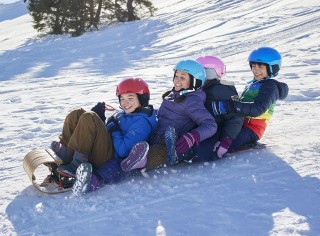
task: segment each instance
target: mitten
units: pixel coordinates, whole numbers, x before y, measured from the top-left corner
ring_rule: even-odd
[[[216,152],[218,157],[221,158],[228,152],[228,148],[229,148],[232,142],[232,139],[226,136],[226,137],[221,140],[222,141],[217,141],[214,145],[213,151]]]
[[[200,141],[200,135],[197,130],[192,130],[192,131],[185,134],[180,137],[176,142],[176,150],[178,154],[184,153],[190,149],[194,144],[196,144],[198,145]]]
[[[116,131],[120,131],[121,130],[116,120],[110,122],[108,122],[107,127],[106,125],[108,131],[110,132],[108,133],[112,133]]]
[[[109,123],[116,122],[115,116],[113,115],[111,116],[107,119],[106,125],[107,124],[108,126]]]
[[[233,109],[232,105],[232,101],[213,101],[212,103],[212,107],[214,115],[216,115],[216,116],[225,114],[233,110],[232,107]]]
[[[105,114],[105,110],[106,106],[105,107],[105,102],[99,102],[90,110],[93,111],[99,116],[101,120],[105,123],[106,118]]]

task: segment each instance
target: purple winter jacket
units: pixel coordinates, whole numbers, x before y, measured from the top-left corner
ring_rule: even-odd
[[[205,92],[201,89],[195,90],[197,91],[187,93],[184,100],[180,102],[175,102],[174,98],[181,96],[179,92],[171,91],[169,95],[164,98],[162,102],[158,111],[158,128],[156,132],[151,139],[150,142],[152,144],[156,143],[164,139],[164,133],[167,127],[171,125],[175,127],[178,137],[194,129],[197,130],[200,135],[200,142],[208,138],[215,134],[217,130],[217,125],[213,117],[204,106],[204,103],[206,96]]]

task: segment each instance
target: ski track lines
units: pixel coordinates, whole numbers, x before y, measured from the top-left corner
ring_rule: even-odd
[[[136,210],[141,207],[140,203],[138,203],[138,204],[125,207],[122,207],[118,209],[111,210],[107,210],[104,212],[95,214],[94,219],[90,219],[90,221],[96,223],[106,221],[107,219],[111,219],[113,216],[121,214],[125,214],[128,212],[132,212]],[[182,192],[172,195],[158,199],[153,200],[143,203],[143,207],[145,208],[150,206],[153,205],[171,200],[171,199],[175,199],[180,197],[183,196],[189,192],[191,193],[194,190],[190,190],[188,191]],[[88,222],[88,218],[84,216],[84,218],[77,220],[72,220],[72,223],[64,224],[59,224],[59,227],[64,228],[69,228],[80,224],[84,224]],[[64,230],[58,230],[60,229],[54,231],[57,233],[58,232],[64,232]],[[90,214],[89,217],[91,217]]]
[[[66,224],[60,222],[58,228],[51,226],[54,232],[59,232],[59,228],[75,228],[79,224],[85,223],[89,220],[93,222],[100,222],[112,218],[112,216],[117,215],[126,214],[126,212],[132,212],[138,209],[143,205],[143,208],[147,208],[153,205],[156,205],[176,199],[180,199],[187,200],[182,196],[192,196],[193,189],[193,185],[198,185],[198,181],[203,181],[201,174],[201,171],[197,172],[198,167],[193,166],[181,167],[186,169],[171,170],[166,168],[150,174],[151,178],[147,179],[142,178],[142,180],[138,177],[134,181],[139,183],[137,187],[135,183],[127,182],[121,183],[116,186],[105,186],[103,189],[99,190],[99,196],[93,196],[97,193],[91,193],[84,197],[84,199],[80,199],[68,197],[68,202],[66,204],[71,210],[78,207],[78,205],[84,204],[84,208],[85,208],[98,198],[106,194],[112,200],[105,202],[104,209],[100,209],[95,215],[94,219],[87,219],[91,217],[91,211],[86,218],[86,214],[80,219],[75,219],[71,220]],[[145,187],[140,191],[156,190],[156,193],[148,193],[146,199],[141,199],[136,202],[133,198],[135,192],[141,188],[139,178]],[[124,204],[131,205],[130,207],[121,205],[120,211],[118,207],[120,203],[113,205],[114,201],[119,200],[119,196],[125,201]],[[163,192],[164,191],[168,193],[166,197],[156,198],[157,191]],[[182,175],[183,179],[179,180],[172,187],[170,179],[180,178]],[[160,184],[160,189],[154,189],[154,185],[159,178]],[[53,208],[61,200],[57,199],[50,203]],[[204,165],[203,169],[210,170],[211,163],[210,165]],[[175,190],[175,185],[179,186],[179,182],[182,184],[182,188]],[[206,178],[205,182],[210,182],[210,178]],[[34,191],[31,186],[27,191]],[[26,233],[31,229],[27,229],[22,234]],[[65,196],[70,196],[70,194],[62,194]],[[188,190],[181,190],[185,187]],[[130,201],[135,202],[132,205]],[[50,208],[46,210],[50,212]],[[48,203],[44,202],[45,206]],[[127,198],[132,200],[125,200]],[[75,216],[69,216],[73,218]]]

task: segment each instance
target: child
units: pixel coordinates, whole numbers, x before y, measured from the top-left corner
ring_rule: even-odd
[[[249,64],[254,77],[254,79],[249,82],[248,85],[238,101],[228,101],[224,100],[212,102],[212,110],[215,115],[218,116],[231,112],[233,112],[244,115],[245,117],[241,131],[229,147],[225,146],[228,151],[232,151],[241,148],[254,144],[261,138],[273,113],[276,102],[279,98],[281,100],[286,98],[289,90],[287,84],[278,81],[272,78],[276,77],[281,67],[281,56],[278,51],[270,47],[260,47],[260,48],[253,50],[248,57]]]
[[[147,157],[147,162],[145,166],[141,165],[138,167],[145,167],[149,170],[165,164],[172,165],[178,163],[180,153],[188,153],[194,145],[198,145],[202,141],[212,136],[216,132],[217,128],[215,121],[204,105],[205,99],[205,94],[200,87],[204,84],[205,78],[205,71],[202,65],[194,60],[182,60],[175,67],[173,80],[174,86],[172,90],[167,92],[163,95],[163,100],[158,112],[158,127],[157,132],[153,135],[149,141],[151,145]],[[134,156],[130,156],[122,162],[137,162]],[[122,168],[127,172],[135,168]]]
[[[232,142],[237,136],[241,129],[243,121],[243,115],[232,112],[222,115],[215,116],[212,110],[212,102],[219,100],[230,100],[238,98],[238,94],[235,87],[232,83],[220,79],[226,74],[226,68],[224,63],[219,58],[212,56],[204,56],[195,60],[204,66],[206,73],[206,81],[202,90],[206,92],[206,97],[205,106],[212,115],[213,115],[218,127],[216,134],[212,137],[205,140],[195,147],[195,155],[192,161],[209,161],[216,158],[221,158],[227,151]],[[215,150],[215,152],[209,151],[208,150]]]
[[[131,149],[135,151],[132,147],[138,142],[148,139],[153,131],[157,128],[157,122],[155,113],[152,106],[148,105],[150,96],[149,88],[146,82],[141,79],[135,78],[131,78],[123,81],[117,86],[116,94],[118,97],[122,110],[108,119],[107,128],[104,124],[106,119],[105,114],[104,103],[98,103],[92,110],[95,112],[86,112],[83,110],[71,112],[66,118],[62,134],[60,137],[60,148],[54,149],[64,163],[72,162],[70,164],[64,165],[60,165],[58,171],[62,174],[67,174],[74,176],[76,170],[76,181],[73,187],[75,193],[85,192],[99,188],[104,181],[108,182],[110,175],[114,179],[121,177],[121,171],[120,164],[121,160],[128,156]],[[72,153],[74,149],[74,153],[72,157]],[[65,156],[61,155],[65,152]]]

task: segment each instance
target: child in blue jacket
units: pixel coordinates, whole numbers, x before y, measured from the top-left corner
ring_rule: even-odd
[[[157,120],[153,107],[149,104],[150,92],[147,83],[141,79],[137,78],[131,78],[123,81],[117,86],[116,94],[118,97],[122,110],[109,118],[105,127],[104,123],[106,119],[105,114],[105,107],[104,103],[99,103],[93,108],[91,112],[83,112],[79,117],[74,132],[70,132],[72,142],[69,141],[67,145],[60,145],[60,148],[55,148],[56,152],[64,162],[69,164],[59,166],[58,171],[61,174],[67,174],[76,177],[76,181],[72,188],[75,193],[84,193],[95,190],[104,184],[119,181],[123,175],[120,165],[121,161],[129,155],[129,153],[136,150],[131,148],[137,143],[149,139],[150,135],[157,129]],[[73,158],[67,160],[61,154],[63,148],[67,153],[74,149]],[[65,121],[65,125],[62,134],[67,133],[72,127],[68,126]],[[100,161],[98,166],[96,159],[107,156],[102,162]],[[97,152],[100,156],[95,155]],[[79,149],[83,150],[80,153]]]

